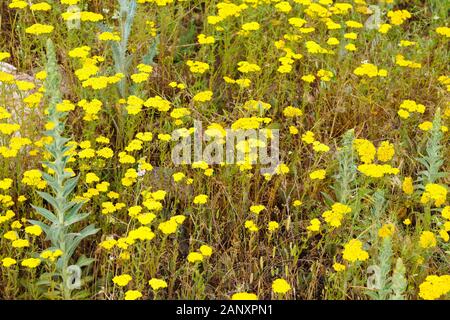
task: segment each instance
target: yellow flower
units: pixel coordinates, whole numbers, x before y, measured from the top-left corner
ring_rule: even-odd
[[[345,22],[346,26],[350,28],[353,28],[358,29],[363,28],[363,24],[359,22],[351,20],[349,20]]]
[[[241,26],[242,30],[247,31],[255,31],[260,29],[260,24],[257,22],[248,22],[250,23],[246,23]]]
[[[33,269],[40,265],[41,261],[40,259],[34,258],[30,258],[23,260],[21,263],[21,265],[30,269]]]
[[[54,251],[48,250],[47,250],[41,253],[40,256],[41,258],[51,260],[49,261],[53,262],[64,253],[59,249]]]
[[[25,239],[17,239],[12,242],[12,247],[16,248],[20,248],[29,247],[30,245],[29,241]]]
[[[326,145],[325,144],[318,142],[320,141],[314,141],[313,144],[313,150],[317,152],[327,152],[331,149]]]
[[[402,184],[402,189],[405,194],[409,195],[413,194],[414,190],[413,182],[411,177],[405,177],[405,178]]]
[[[170,108],[172,103],[164,99],[159,96],[155,96],[148,99],[144,102],[144,106],[151,108],[149,107],[156,109],[161,112],[167,112]]]
[[[407,20],[412,17],[410,13],[406,10],[398,10],[392,11],[392,10],[388,12],[387,15],[389,17],[391,24],[396,25],[400,25],[404,23]]]
[[[121,40],[121,37],[117,34],[119,33],[107,32],[102,32],[98,37],[100,41],[113,41],[117,42]]]
[[[441,35],[443,35],[448,38],[450,37],[450,27],[437,27],[435,31],[437,31],[435,32]]]
[[[277,3],[275,6],[276,9],[281,12],[286,13],[290,12],[292,9],[291,5],[287,1],[284,1]]]
[[[185,177],[184,173],[180,172],[176,172],[178,173],[174,173],[172,176],[172,177],[174,181],[174,182],[178,182],[184,179]]]
[[[18,262],[15,259],[8,257],[2,259],[2,266],[8,268],[11,266],[16,264]]]
[[[398,168],[394,168],[389,165],[385,164],[384,165],[374,164],[362,164],[357,167],[358,171],[369,177],[376,178],[381,178],[385,176],[387,174],[391,174],[396,175],[400,172]]]
[[[110,250],[116,245],[117,241],[113,239],[109,239],[109,240],[102,241],[99,245],[101,247],[107,250]]]
[[[273,280],[272,287],[273,292],[277,293],[284,294],[291,290],[291,287],[287,281],[283,279],[279,278],[274,281]]]
[[[343,258],[343,259],[348,261],[351,262],[360,261],[364,261],[368,259],[369,257],[368,253],[362,249],[362,242],[356,239],[351,239],[348,243],[344,245]]]
[[[199,62],[201,61],[196,61],[188,60],[185,64],[189,66],[191,72],[194,73],[202,74],[208,70],[209,70],[209,66],[207,63]]]
[[[145,225],[147,225],[151,223],[156,217],[156,215],[152,213],[145,213],[137,216],[138,221],[142,224]]]
[[[307,230],[315,232],[318,232],[320,229],[321,223],[319,219],[315,218],[310,221],[310,225],[307,228]]]
[[[86,174],[86,180],[85,180],[87,184],[90,184],[95,182],[99,182],[100,180],[100,178],[94,173],[90,172]]]
[[[243,73],[248,73],[261,71],[261,69],[257,64],[251,63],[247,61],[241,61],[239,62],[238,63],[238,71],[242,72]]]
[[[364,63],[353,71],[354,74],[360,76],[366,76],[370,78],[377,77],[377,76],[382,77],[386,77],[388,72],[384,69],[380,69],[376,66],[370,63]]]
[[[247,220],[244,225],[246,229],[247,229],[251,232],[257,232],[259,229],[256,224],[255,224],[253,220]]]
[[[25,232],[28,234],[36,236],[40,236],[42,233],[43,232],[41,227],[37,225],[32,225],[34,226],[29,226],[25,228]]]
[[[408,115],[406,118],[409,116],[409,113],[417,112],[422,114],[425,112],[426,108],[423,104],[417,103],[415,101],[411,100],[403,100],[399,108],[402,109],[398,112],[402,111],[406,112]]]
[[[427,231],[423,231],[420,237],[419,243],[421,248],[432,248],[436,246],[437,244],[436,238],[433,232]]]
[[[213,92],[208,90],[209,91],[203,91],[196,94],[193,98],[194,101],[199,102],[203,102],[210,101],[212,98]]]
[[[382,238],[384,238],[391,237],[393,234],[395,230],[395,226],[392,224],[384,224],[378,231],[378,236]]]
[[[207,245],[202,245],[199,249],[200,253],[204,256],[207,257],[211,256],[213,251],[212,247],[211,247]]]
[[[75,110],[75,105],[73,104],[68,100],[62,100],[64,101],[56,105],[56,110],[60,112],[67,112]]]
[[[25,1],[17,0],[13,0],[8,6],[9,8],[14,9],[23,9],[28,6],[28,3]]]
[[[152,289],[156,291],[163,288],[167,288],[167,286],[168,286],[166,281],[162,279],[153,278],[148,282]]]
[[[315,180],[321,180],[325,179],[326,174],[326,170],[321,169],[319,170],[314,171],[309,174],[310,179]]]
[[[8,240],[13,241],[18,239],[18,236],[16,231],[12,231],[12,230],[7,232],[3,235],[3,239],[4,238]]]
[[[407,226],[411,224],[412,223],[410,219],[408,218],[404,220],[403,223]]]
[[[142,226],[138,228],[129,232],[128,237],[129,238],[133,240],[139,240],[143,241],[148,240],[152,240],[155,236],[155,235],[151,230],[150,228],[145,226]]]
[[[419,296],[426,300],[434,300],[439,298],[445,295],[450,292],[450,275],[437,276],[435,275],[429,275],[425,280],[419,287]]]
[[[275,221],[270,221],[268,224],[268,230],[269,232],[273,232],[279,228],[279,223]]]
[[[290,126],[289,129],[290,134],[295,135],[296,135],[300,132],[299,131],[295,126]]]
[[[119,286],[122,287],[126,286],[132,279],[132,277],[128,274],[122,274],[124,275],[116,276],[112,279],[113,283],[114,283]]]
[[[256,294],[244,292],[240,292],[232,295],[231,300],[258,300],[258,298]]]
[[[356,46],[354,44],[350,43],[346,45],[345,48],[347,50],[352,52],[357,50]]]
[[[284,108],[283,113],[283,115],[289,118],[293,118],[295,117],[302,116],[303,115],[303,111],[301,109],[291,106],[287,106],[289,107]]]
[[[250,207],[250,211],[253,213],[258,214],[265,209],[265,206],[263,205],[253,205]]]
[[[450,206],[445,206],[442,211],[441,214],[443,218],[450,220]]]
[[[302,201],[298,200],[294,200],[293,202],[293,206],[296,207],[298,207],[302,205]]]
[[[432,122],[428,121],[426,121],[420,124],[419,125],[419,129],[423,131],[427,131],[431,130],[433,125],[432,126]]]
[[[196,196],[193,201],[194,204],[205,204],[207,202],[208,198],[208,196],[203,194],[199,194],[201,195]]]
[[[26,28],[25,32],[31,34],[39,35],[42,34],[46,34],[51,33],[54,29],[54,27],[50,25],[40,24],[38,23]]]
[[[329,54],[333,51],[329,51],[329,50],[324,48],[320,45],[314,41],[306,41],[305,44],[305,46],[308,52],[312,54]]]
[[[329,225],[333,227],[338,227],[341,225],[342,221],[346,214],[350,213],[352,210],[349,206],[339,203],[335,203],[334,205],[333,203],[331,210],[328,210],[323,213],[322,216]]]
[[[149,73],[141,72],[139,73],[133,74],[132,73],[131,78],[134,83],[142,83],[148,80],[150,76],[150,74]],[[126,107],[130,109],[136,108],[140,108],[141,106],[134,105],[130,105]],[[130,111],[128,112],[131,114],[132,114]]]
[[[35,77],[37,78],[35,79],[41,80],[45,80],[47,77],[47,73],[44,69],[43,71],[41,71],[37,73],[36,73]]]
[[[377,158],[382,162],[386,162],[391,160],[395,153],[394,146],[388,141],[383,141],[380,145],[377,151]]]
[[[300,78],[305,82],[310,83],[311,83],[315,81],[315,76],[311,74],[307,74],[309,75],[305,75]]]
[[[13,180],[8,178],[5,179],[1,180],[0,181],[0,189],[4,190],[8,190],[11,186],[13,182]]]
[[[447,231],[443,230],[441,230],[440,229],[439,234],[441,238],[441,240],[442,238],[444,242],[448,242],[450,238],[449,233],[448,235]]]
[[[340,272],[345,270],[346,268],[346,266],[342,264],[338,263],[334,263],[333,265],[333,269],[337,272]]]
[[[142,293],[136,290],[127,290],[129,291],[125,292],[125,296],[124,300],[136,300],[142,297]]]
[[[187,257],[187,260],[192,263],[200,262],[203,261],[203,255],[201,253],[197,252],[190,252]]]
[[[186,217],[187,216],[181,215],[177,215],[170,218],[171,221],[175,221],[178,225],[182,224],[185,221]]]
[[[211,44],[215,43],[215,40],[213,36],[207,36],[203,34],[199,34],[197,37],[198,43],[201,44]]]
[[[307,23],[307,21],[301,18],[299,18],[293,17],[288,19],[289,24],[298,28],[301,28],[303,25]]]
[[[19,81],[19,80],[15,82],[15,83],[17,87],[20,91],[29,91],[35,88],[35,84],[31,82],[27,81]]]
[[[436,184],[430,184],[430,183],[425,186],[425,190],[420,200],[422,204],[426,204],[433,200],[436,207],[439,207],[446,202],[447,191],[446,187]]]
[[[21,229],[23,225],[20,223],[21,222],[17,220],[15,221],[11,224],[11,228],[14,229]]]
[[[141,212],[142,211],[142,207],[140,206],[133,206],[129,208],[128,209],[128,214],[130,217],[134,217],[138,216]]]

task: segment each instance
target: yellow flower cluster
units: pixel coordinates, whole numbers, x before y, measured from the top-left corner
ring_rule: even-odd
[[[423,104],[419,104],[412,100],[407,99],[402,102],[399,108],[398,114],[401,118],[405,119],[409,118],[410,114],[415,112],[423,114],[424,113],[426,108]]]
[[[188,60],[186,63],[187,66],[189,66],[190,71],[193,73],[203,74],[204,73],[208,70],[209,70],[209,66],[207,63],[199,62],[201,61],[196,61]]]
[[[367,176],[374,178],[379,178],[383,177],[388,174],[396,175],[400,172],[398,168],[394,168],[390,165],[386,164],[381,165],[377,164],[363,164],[358,166],[358,171],[359,171]]]
[[[209,90],[208,90],[197,93],[193,98],[193,101],[200,102],[206,102],[211,100],[213,95],[213,92]]]
[[[279,278],[279,279],[274,280],[272,284],[272,288],[273,292],[281,294],[284,294],[291,290],[291,287],[287,281],[283,279]]]
[[[433,232],[427,231],[423,231],[420,237],[419,243],[421,248],[432,248],[436,246],[437,244],[436,238]]]
[[[444,186],[438,184],[430,183],[425,186],[425,190],[422,195],[420,200],[422,204],[427,204],[431,201],[434,201],[434,206],[439,207],[445,203],[447,195],[447,188]]]
[[[423,66],[419,63],[409,60],[405,59],[405,58],[403,55],[399,54],[397,55],[396,56],[396,64],[403,67],[416,68],[418,69],[422,67]]]
[[[354,146],[356,150],[361,161],[366,164],[369,164],[373,162],[377,151],[375,147],[371,141],[364,139],[355,139],[354,142]]]
[[[42,179],[42,172],[36,169],[32,169],[24,172],[23,175],[22,183],[29,186],[34,186],[39,189],[44,189],[47,185],[46,181]]]
[[[242,61],[238,62],[238,70],[243,73],[248,73],[261,71],[261,68],[256,64],[251,63],[247,61]]]
[[[333,203],[331,210],[328,210],[323,213],[322,216],[327,223],[331,226],[336,228],[342,225],[342,220],[343,220],[346,214],[350,213],[352,210],[350,207],[341,203],[335,203],[334,205]]]
[[[429,275],[425,280],[419,287],[419,296],[426,300],[434,300],[439,298],[445,295],[450,292],[450,275],[436,276],[438,275]]]
[[[378,67],[373,64],[369,63],[364,63],[353,71],[354,74],[360,76],[366,76],[370,78],[377,77],[377,76],[382,77],[386,77],[388,74],[387,70],[383,69],[379,69]]]
[[[343,259],[348,261],[351,262],[360,261],[364,261],[368,259],[369,257],[368,253],[362,249],[363,245],[361,241],[356,239],[351,239],[348,243],[344,245],[343,258]]]
[[[392,11],[392,10],[388,12],[387,15],[390,20],[391,24],[395,25],[399,25],[403,24],[406,20],[410,19],[412,16],[407,10],[396,10]]]
[[[87,11],[73,12],[69,11],[67,12],[63,12],[61,15],[64,21],[69,21],[78,20],[84,22],[98,22],[103,20],[104,18],[102,14]]]
[[[353,145],[357,152],[360,160],[364,163],[358,166],[358,171],[369,177],[378,178],[384,177],[387,174],[391,174],[396,175],[400,172],[398,168],[394,168],[388,164],[379,164],[373,163],[376,155],[379,161],[384,162],[390,161],[393,157],[395,153],[394,145],[387,141],[383,141],[380,145],[377,150],[371,141],[364,139],[355,139]]]
[[[437,27],[435,31],[439,34],[444,36],[448,38],[450,37],[450,27]]]
[[[25,30],[26,33],[38,35],[44,34],[48,34],[54,31],[54,27],[50,25],[41,24],[37,23],[29,27]]]
[[[391,237],[393,234],[395,230],[395,226],[391,223],[387,224],[384,224],[378,231],[378,236],[382,238],[384,238]]]

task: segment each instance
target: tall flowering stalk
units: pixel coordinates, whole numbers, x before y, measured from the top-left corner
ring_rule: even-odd
[[[47,43],[47,73],[46,88],[48,103],[48,121],[46,135],[52,138],[52,142],[46,145],[46,149],[52,157],[54,161],[44,161],[43,164],[53,171],[53,175],[43,172],[43,177],[54,193],[38,192],[41,197],[50,204],[53,210],[51,211],[42,207],[32,206],[45,220],[45,222],[31,220],[30,222],[41,227],[51,243],[49,250],[61,250],[62,254],[56,265],[57,274],[62,280],[59,289],[64,299],[70,299],[72,290],[76,287],[73,282],[73,271],[89,264],[93,260],[84,258],[79,260],[75,266],[70,266],[70,261],[76,249],[82,240],[98,231],[92,223],[79,232],[74,231],[74,225],[87,217],[89,213],[80,213],[83,202],[69,200],[70,196],[76,187],[79,177],[72,177],[71,173],[66,171],[66,166],[70,156],[66,153],[71,149],[67,145],[68,139],[62,136],[65,125],[64,120],[68,112],[59,112],[57,106],[62,100],[60,89],[61,79],[58,68],[53,42],[49,39]]]
[[[434,116],[426,147],[425,153],[426,154],[416,160],[426,168],[420,172],[419,182],[419,190],[420,188],[423,192],[428,185],[432,185],[438,182],[438,180],[447,176],[448,172],[441,172],[441,169],[444,164],[443,147],[441,143],[443,136],[441,129],[442,121],[440,108],[438,108]],[[431,227],[431,206],[427,204],[424,209],[424,214],[422,218],[423,223],[423,227],[427,230]]]
[[[441,145],[441,141],[443,137],[443,134],[441,130],[442,121],[441,120],[441,112],[439,107],[435,114],[433,121],[432,128],[427,142],[425,155],[417,160],[424,166],[426,170],[420,172],[421,174],[420,180],[421,180],[423,189],[428,183],[436,183],[437,180],[441,178],[446,177],[446,173],[440,171],[440,170],[444,163],[444,159],[442,153],[443,146]]]
[[[353,148],[353,144],[355,137],[353,129],[346,131],[343,137],[342,142],[342,148],[338,151],[337,156],[339,168],[337,173],[335,176],[335,183],[333,187],[336,195],[337,200],[342,203],[349,203],[352,199],[355,193],[356,189],[356,176],[357,172],[356,168],[354,151]]]
[[[121,36],[121,41],[117,43],[112,44],[113,53],[113,57],[115,65],[116,73],[122,73],[125,77],[127,76],[129,67],[131,63],[131,57],[127,53],[128,42],[132,27],[134,18],[136,13],[137,5],[136,0],[119,0],[119,20]],[[126,77],[119,82],[119,90],[120,94],[123,98],[126,97],[127,92]]]

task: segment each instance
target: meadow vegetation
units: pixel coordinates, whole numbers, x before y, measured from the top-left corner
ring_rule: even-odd
[[[448,193],[450,93],[448,1],[390,0],[110,0],[1,0],[0,9],[0,299],[444,299],[450,298],[450,205]],[[237,163],[211,164],[201,160],[181,165],[174,164],[170,153],[177,143],[172,136],[194,136],[194,121],[201,121],[208,138],[224,141],[228,130],[262,129],[270,137],[279,129],[280,164],[269,174],[249,156]],[[267,144],[252,138],[237,146],[244,152]]]

